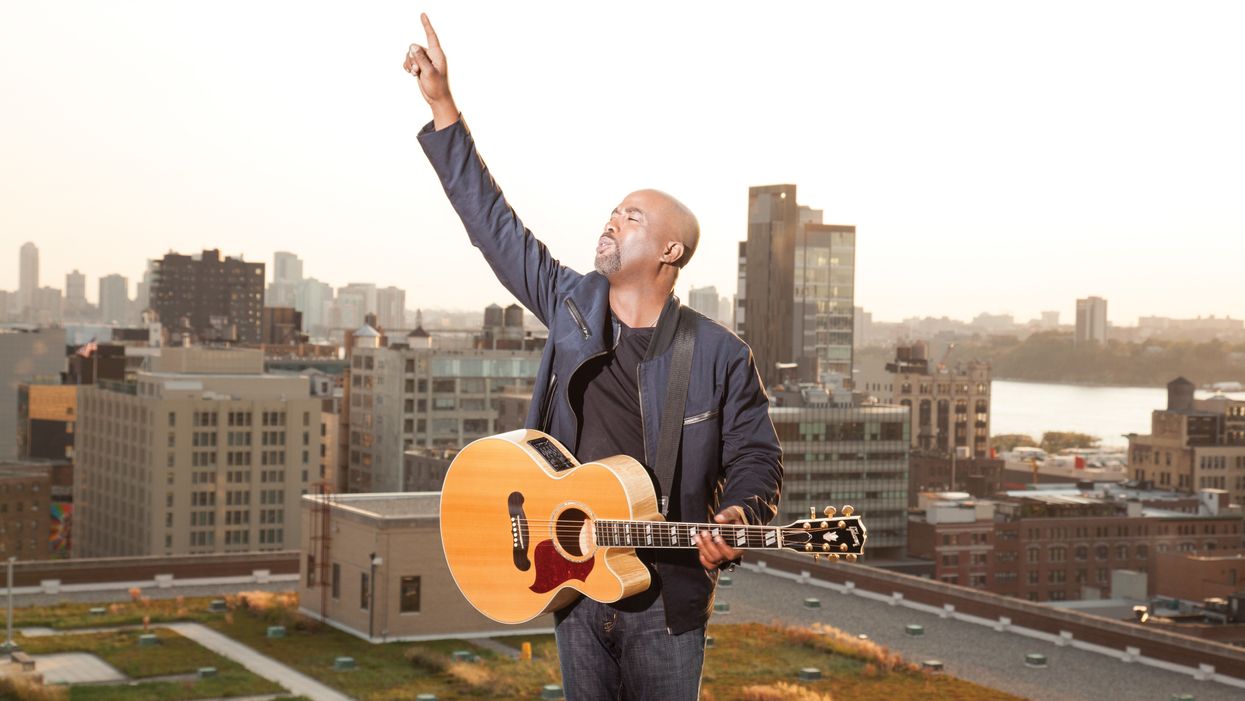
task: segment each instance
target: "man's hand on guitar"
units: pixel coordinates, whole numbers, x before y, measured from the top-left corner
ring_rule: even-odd
[[[441,48],[438,37],[427,15],[421,13],[421,19],[426,35],[427,47],[416,44],[411,44],[403,66],[406,71],[417,78],[421,93],[432,108],[435,128],[439,130],[449,126],[458,121],[459,115],[449,87],[445,54]]]
[[[714,535],[706,529],[701,531],[695,538],[701,565],[707,570],[714,570],[742,556],[742,551],[728,546],[725,539],[720,535]],[[746,524],[741,507],[731,506],[714,516],[714,521],[719,524]]]

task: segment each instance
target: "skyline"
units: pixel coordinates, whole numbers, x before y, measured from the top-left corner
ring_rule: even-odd
[[[732,4],[704,14],[688,8],[641,5],[619,17],[571,5],[522,9],[494,4],[485,23],[477,9],[429,2],[370,6],[339,15],[331,5],[268,5],[252,8],[129,5],[9,6],[0,11],[0,87],[17,107],[0,115],[0,146],[13,164],[0,173],[1,289],[17,289],[17,248],[28,239],[40,245],[42,284],[58,287],[75,266],[93,280],[113,272],[138,280],[148,257],[213,248],[270,264],[273,250],[292,250],[305,261],[306,273],[338,287],[355,280],[406,289],[410,307],[478,307],[508,298],[468,244],[413,136],[430,114],[400,62],[410,41],[423,41],[417,13],[427,10],[442,35],[458,100],[496,176],[525,222],[570,266],[587,270],[604,215],[631,189],[655,185],[685,200],[700,217],[705,238],[679,285],[735,290],[737,242],[745,238],[748,186],[795,182],[801,204],[824,210],[827,223],[853,224],[859,232],[857,303],[880,320],[1008,312],[1023,320],[1055,308],[1067,319],[1077,297],[1104,296],[1118,324],[1143,315],[1245,317],[1245,305],[1215,261],[1245,254],[1244,173],[1234,165],[1245,158],[1245,99],[1229,87],[1245,50],[1231,35],[1245,9],[1229,4],[1173,5],[909,6],[905,9],[803,6],[749,14]],[[343,253],[342,241],[369,244]]]
[[[871,322],[889,324],[920,320],[943,320],[971,324],[980,316],[1010,315],[1010,312],[995,312],[983,309],[958,318],[947,314],[909,315],[897,318],[879,318],[872,308],[856,306],[871,315]],[[1059,314],[1059,328],[1066,331],[1075,327],[1076,306],[1077,298],[1048,305],[1030,319],[1017,314],[1012,321],[1019,326],[1042,321],[1041,317],[1045,312],[1054,311]],[[65,285],[48,284],[56,280],[63,282],[68,274],[81,271],[76,268],[48,279],[42,264],[43,249],[35,242],[23,242],[34,244],[40,255],[39,274],[39,287],[54,287],[66,295]],[[458,306],[442,302],[434,304],[407,306],[406,312],[425,310],[468,313],[479,311],[482,306]],[[315,275],[305,274],[303,280],[315,279],[332,287],[334,292],[355,284],[371,284],[379,288],[391,287],[371,280],[353,279],[346,281],[334,281],[324,280]],[[245,258],[245,262],[261,262],[265,264],[265,289],[272,283],[273,260],[275,253],[293,253],[306,268],[306,261],[295,251],[275,251],[264,259]],[[85,298],[88,303],[99,306],[98,290],[100,279],[96,278],[93,285],[91,276],[81,273],[86,277]],[[1188,317],[1169,317],[1184,320],[1238,320],[1245,317],[1199,313]],[[483,305],[500,304],[507,306],[516,300],[503,289],[499,289],[499,299],[486,300]],[[1109,327],[1135,327],[1140,319],[1135,317],[1123,323],[1108,315]],[[681,280],[676,291],[686,303],[690,302],[690,285]],[[136,292],[136,286],[142,279],[141,273],[137,278],[121,275],[126,278],[129,292]],[[735,290],[717,288],[718,295],[732,298]],[[203,251],[171,251],[166,252],[197,256]],[[1139,318],[1168,318],[1142,311]],[[105,273],[101,278],[115,276],[121,273]],[[221,258],[233,255],[220,250]],[[15,288],[10,290],[0,290],[15,293],[19,291]],[[714,286],[695,286],[702,289]],[[129,301],[136,301],[132,293]],[[1071,302],[1071,313],[1066,307]],[[405,292],[399,285],[393,285]]]

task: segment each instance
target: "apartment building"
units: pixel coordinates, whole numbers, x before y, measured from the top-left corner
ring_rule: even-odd
[[[312,395],[307,377],[263,374],[263,351],[165,348],[149,370],[140,371],[133,383],[105,382],[80,388],[75,446],[77,461],[74,492],[76,523],[75,557],[101,557],[288,549],[298,542],[297,500],[319,476],[321,399]]]

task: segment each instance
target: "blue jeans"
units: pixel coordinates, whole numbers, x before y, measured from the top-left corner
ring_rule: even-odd
[[[678,635],[668,633],[662,597],[657,595],[647,607],[636,610],[623,610],[583,597],[570,607],[557,612],[555,631],[565,693],[568,701],[697,701],[704,658],[705,630],[704,626]]]

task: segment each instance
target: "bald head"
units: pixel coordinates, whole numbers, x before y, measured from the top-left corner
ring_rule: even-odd
[[[697,248],[699,239],[699,223],[693,212],[683,203],[671,195],[662,191],[653,189],[644,189],[631,194],[628,198],[639,196],[649,201],[654,211],[653,222],[656,226],[654,234],[667,240],[680,243],[683,248],[682,254],[674,265],[680,268],[684,267],[691,258]]]

